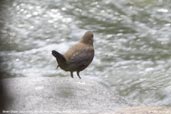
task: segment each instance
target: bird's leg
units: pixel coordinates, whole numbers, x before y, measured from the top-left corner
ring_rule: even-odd
[[[77,75],[81,80],[80,74],[79,76],[79,71],[77,71]]]
[[[71,70],[71,76],[73,79],[73,72]]]

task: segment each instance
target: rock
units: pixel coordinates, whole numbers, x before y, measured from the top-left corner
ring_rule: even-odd
[[[84,78],[81,80],[77,78],[71,79],[73,78],[68,77],[64,78],[58,77],[40,77],[36,78],[32,77],[31,78],[27,77],[21,77],[17,78],[13,78],[3,79],[4,83],[5,83],[8,95],[10,95],[10,99],[9,99],[11,102],[8,107],[8,110],[3,110],[6,111],[19,111],[22,113],[35,113],[37,110],[37,113],[55,114],[60,112],[64,114],[64,112],[68,114],[86,113],[97,112],[106,112],[109,110],[114,109],[115,106],[113,96],[111,92],[108,88],[108,87],[103,86],[106,84],[101,84],[102,82],[92,79],[88,79]]]
[[[89,79],[84,77],[82,80],[75,78],[73,79],[69,77],[62,78],[60,77],[19,77],[17,78],[7,78],[2,80],[5,86],[7,98],[9,104],[7,109],[1,110],[5,114],[12,114],[16,113],[17,114],[55,114],[171,114],[171,107],[158,107],[146,106],[126,107],[122,107],[118,106],[116,102],[120,100],[115,97],[104,82],[96,79]]]

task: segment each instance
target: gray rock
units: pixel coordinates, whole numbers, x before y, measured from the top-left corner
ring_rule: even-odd
[[[9,105],[8,110],[4,110],[7,111],[12,111],[10,110],[18,111],[26,113],[36,113],[51,114],[55,113],[56,114],[60,113],[64,114],[67,113],[72,114],[89,113],[107,112],[113,110],[114,110],[115,106],[115,102],[114,104],[115,99],[113,95],[109,89],[105,85],[105,84],[100,81],[99,81],[92,79],[72,79],[69,77],[65,78],[57,77],[40,77],[36,78],[32,77],[31,78],[25,77],[19,78],[13,78],[3,79],[4,82],[7,88],[6,87],[11,102]]]

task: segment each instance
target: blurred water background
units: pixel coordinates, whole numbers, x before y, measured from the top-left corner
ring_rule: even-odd
[[[171,25],[171,0],[24,0],[0,0],[0,47],[1,67],[1,71],[4,75],[0,77],[4,79],[9,79],[27,77],[43,77],[58,78],[58,80],[65,78],[70,78],[70,74],[59,69],[56,71],[56,61],[52,56],[50,51],[54,49],[62,53],[66,51],[70,46],[80,39],[84,32],[90,30],[94,32],[95,57],[92,64],[85,70],[81,72],[82,80],[86,79],[95,80],[103,80],[98,84],[106,87],[115,95],[121,97],[126,105],[158,105],[171,106]]]

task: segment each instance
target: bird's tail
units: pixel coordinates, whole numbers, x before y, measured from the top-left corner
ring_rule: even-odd
[[[52,50],[52,54],[56,59],[58,63],[58,66],[62,68],[63,69],[65,69],[66,65],[66,60],[64,56],[58,52],[54,50]]]

